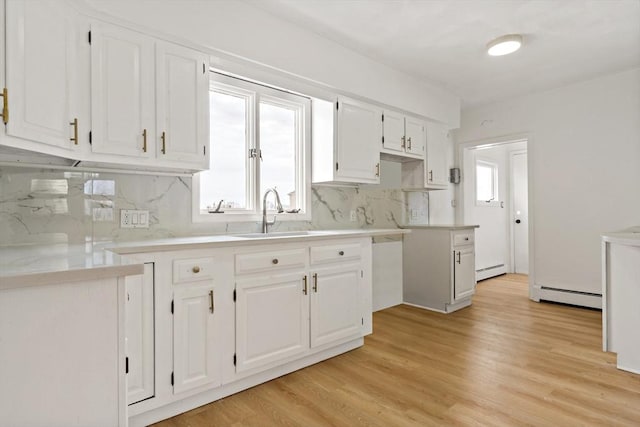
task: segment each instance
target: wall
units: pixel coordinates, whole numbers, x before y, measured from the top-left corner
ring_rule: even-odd
[[[76,0],[80,8],[85,2],[92,8],[134,24],[134,28],[149,29],[160,34],[178,38],[220,52],[223,59],[225,54],[246,60],[254,73],[260,65],[285,72],[292,78],[298,78],[307,82],[366,98],[443,122],[455,127],[459,126],[460,102],[458,97],[443,89],[426,83],[382,64],[287,21],[280,19],[244,2],[235,0],[207,1],[203,0],[177,1],[138,0],[134,1],[118,1]]]
[[[65,242],[79,244],[181,236],[249,232],[259,232],[261,223],[191,223],[191,178],[176,177],[74,172],[0,167],[0,245]],[[404,194],[398,190],[374,188],[314,187],[312,193],[312,221],[277,222],[272,230],[362,228],[395,228],[403,221],[405,209]],[[119,224],[119,209],[145,209],[150,211],[150,229],[120,229]],[[357,221],[350,221],[351,210],[356,212]]]
[[[530,137],[529,142],[530,212],[533,229],[534,250],[532,267],[536,285],[601,294],[600,273],[600,233],[636,225],[640,223],[640,117],[640,69],[635,69],[541,93],[463,111],[461,129],[455,132],[456,143],[485,140],[505,139],[512,135],[527,133]]]

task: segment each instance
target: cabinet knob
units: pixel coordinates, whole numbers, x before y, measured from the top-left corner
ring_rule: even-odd
[[[342,250],[337,253],[341,256],[345,255],[344,254],[344,250],[343,252]]]
[[[465,237],[465,241],[468,241],[470,239],[467,237]]]
[[[192,272],[197,274],[198,273],[200,272],[200,268],[199,266],[195,266],[192,268]]]
[[[272,265],[273,264],[275,265],[279,263],[278,259],[276,258],[275,257],[272,261]]]
[[[520,218],[519,220],[518,218],[515,222],[518,224],[522,223],[521,222]]]

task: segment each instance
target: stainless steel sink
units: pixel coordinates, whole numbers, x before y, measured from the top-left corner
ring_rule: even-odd
[[[232,235],[233,237],[253,239],[262,239],[273,238],[288,237],[311,236],[316,235],[327,234],[320,231],[285,231],[283,232],[255,233],[237,234]]]

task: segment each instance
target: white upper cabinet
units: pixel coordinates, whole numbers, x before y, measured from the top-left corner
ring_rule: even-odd
[[[313,122],[312,127],[313,135],[312,152],[312,182],[317,183],[366,183],[375,184],[380,182],[380,163],[379,146],[382,134],[382,110],[377,107],[364,103],[346,98],[340,98],[335,103],[319,100],[314,100],[312,115]]]
[[[91,64],[92,152],[139,157],[155,157],[155,133],[154,40],[148,36],[116,26],[94,21],[91,25]]]
[[[447,152],[449,141],[447,128],[440,124],[434,123],[428,123],[427,128],[427,154],[426,181],[426,186],[433,188],[446,188],[448,184],[448,175]]]
[[[6,85],[8,92],[9,119],[7,125],[7,134],[13,136],[38,142],[47,146],[73,150],[78,144],[78,126],[88,127],[83,123],[78,123],[77,98],[79,92],[76,86],[77,52],[76,46],[78,14],[62,2],[46,1],[28,1],[6,0]]]
[[[385,110],[383,118],[383,135],[381,153],[405,157],[409,157],[419,159],[424,159],[426,139],[425,125],[421,120],[411,117],[405,116],[397,112]]]
[[[203,169],[208,167],[208,152],[207,154],[209,120],[208,113],[209,109],[208,92],[209,85],[208,56],[195,50],[159,41],[156,45],[157,129],[157,154],[158,158],[193,164]]]
[[[384,111],[383,120],[383,128],[382,151],[385,152],[392,152],[403,153],[405,150],[405,129],[404,116],[398,113],[391,111]]]

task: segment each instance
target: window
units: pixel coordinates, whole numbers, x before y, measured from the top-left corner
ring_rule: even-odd
[[[498,165],[489,161],[477,160],[476,163],[476,204],[480,206],[499,206],[498,178]]]
[[[286,220],[310,219],[310,209],[310,100],[302,96],[235,78],[213,73],[210,85],[210,159],[209,170],[201,172],[194,178],[194,205],[196,213],[193,220],[255,220],[262,210],[262,197],[269,188],[275,188],[279,194]],[[275,196],[267,198],[267,211],[275,211]]]

